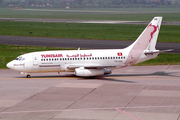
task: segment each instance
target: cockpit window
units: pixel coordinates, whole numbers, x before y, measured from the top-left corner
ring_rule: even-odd
[[[18,57],[14,60],[17,60],[21,61],[25,60],[25,57],[24,59],[21,55],[20,57]]]

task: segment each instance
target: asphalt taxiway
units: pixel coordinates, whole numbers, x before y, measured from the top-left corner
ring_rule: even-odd
[[[0,70],[0,119],[3,120],[70,120],[180,120],[180,65],[165,65],[163,66],[135,66],[114,70],[113,74],[105,76],[99,76],[92,79],[77,77],[74,76],[70,73],[63,73],[59,75],[56,73],[46,73],[32,74],[32,78],[29,79],[15,71],[4,69]]]

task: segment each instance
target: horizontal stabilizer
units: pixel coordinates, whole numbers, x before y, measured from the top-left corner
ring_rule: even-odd
[[[158,53],[170,52],[174,50],[175,49],[169,49],[167,50],[145,50],[144,53],[145,55],[149,54]]]
[[[160,53],[166,52],[170,52],[174,50],[175,49],[169,49],[167,50],[160,50]]]

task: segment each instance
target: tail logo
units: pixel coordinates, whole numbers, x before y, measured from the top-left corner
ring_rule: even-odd
[[[149,43],[150,43],[153,37],[153,35],[157,30],[158,29],[159,30],[158,24],[157,26],[153,25],[152,26],[152,22],[147,28],[152,27],[155,29],[151,32],[150,36],[151,34],[151,39],[150,37]]]

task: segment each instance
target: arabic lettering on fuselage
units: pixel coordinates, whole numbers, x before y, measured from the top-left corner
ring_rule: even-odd
[[[80,57],[92,57],[92,53],[88,54],[80,54]]]
[[[88,54],[78,54],[68,55],[68,54],[65,56],[70,57],[92,57],[92,53]]]
[[[63,55],[61,54],[42,54],[41,57],[44,58],[50,58],[59,57],[63,57]]]
[[[79,54],[74,54],[72,55],[65,55],[68,57],[79,57]]]

